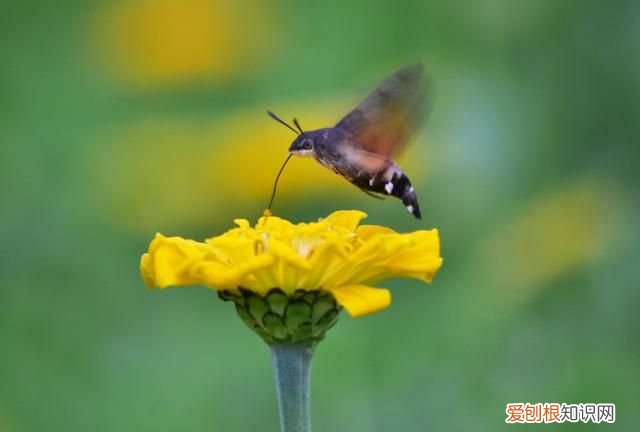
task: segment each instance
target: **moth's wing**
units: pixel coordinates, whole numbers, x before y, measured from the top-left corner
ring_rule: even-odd
[[[389,77],[353,110],[337,123],[336,127],[348,132],[353,138],[353,144],[368,152],[383,156],[391,159],[401,152],[412,135],[426,119],[430,106],[429,90],[430,80],[425,78],[424,68],[422,64],[415,64],[397,71]]]
[[[344,143],[346,144],[340,149],[341,154],[345,160],[354,170],[363,171],[373,174],[380,172],[388,167],[391,163],[390,158],[386,156],[366,150],[362,148],[359,148],[357,143],[354,143],[350,140]]]

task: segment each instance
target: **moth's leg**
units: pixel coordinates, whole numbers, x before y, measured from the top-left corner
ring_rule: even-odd
[[[375,194],[363,188],[359,187],[360,190],[371,197],[372,197],[379,200],[385,200],[386,197],[378,195]]]

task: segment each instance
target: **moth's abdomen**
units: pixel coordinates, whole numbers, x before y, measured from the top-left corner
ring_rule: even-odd
[[[420,220],[421,214],[416,194],[410,180],[402,170],[397,165],[393,164],[382,172],[370,177],[366,185],[358,182],[356,184],[370,191],[399,198],[410,213]]]
[[[410,213],[414,215],[416,218],[421,219],[421,214],[415,191],[408,177],[403,173],[397,177],[393,177],[385,186],[385,190],[390,184],[394,186],[391,191],[391,195],[400,198],[402,202]]]
[[[399,198],[410,213],[420,220],[421,214],[415,191],[408,177],[404,174],[403,170],[392,161],[382,159],[378,156],[369,153],[345,150],[341,153],[334,151],[327,151],[325,142],[323,146],[316,146],[314,155],[320,163],[343,177],[356,186],[365,191]]]

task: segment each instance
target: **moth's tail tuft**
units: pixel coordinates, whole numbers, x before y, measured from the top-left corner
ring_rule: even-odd
[[[411,186],[410,193],[408,190],[401,198],[402,202],[410,213],[418,219],[421,219],[421,213],[420,209],[415,192]]]
[[[395,176],[392,181],[393,185],[391,193],[401,199],[402,202],[411,214],[418,219],[421,219],[421,213],[416,194],[414,189],[408,177],[403,173],[399,176]]]

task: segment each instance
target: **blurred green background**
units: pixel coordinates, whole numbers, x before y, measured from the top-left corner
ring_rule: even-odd
[[[138,261],[155,232],[201,239],[225,231],[237,216],[255,220],[266,204],[271,183],[293,135],[264,115],[268,108],[288,119],[296,115],[306,129],[334,123],[395,68],[423,60],[436,82],[436,104],[427,129],[415,142],[403,164],[416,185],[423,209],[423,221],[414,221],[397,200],[374,201],[312,161],[295,160],[284,174],[275,213],[296,221],[315,219],[337,209],[358,208],[370,213],[367,221],[404,230],[438,227],[446,263],[431,286],[412,281],[392,282],[394,305],[380,314],[355,320],[345,315],[317,350],[313,373],[313,421],[315,430],[376,431],[525,430],[504,423],[507,402],[616,402],[616,425],[529,426],[525,429],[636,431],[640,420],[640,234],[638,229],[640,164],[640,3],[633,1],[565,0],[405,1],[165,0],[4,2],[0,19],[0,193],[2,253],[0,264],[0,431],[277,431],[277,410],[268,349],[212,291],[196,287],[149,293],[139,276]]]

